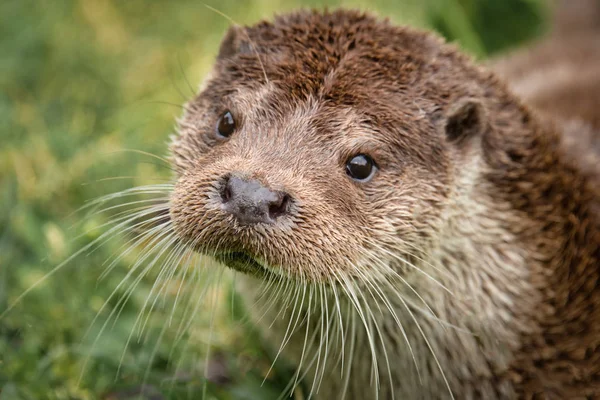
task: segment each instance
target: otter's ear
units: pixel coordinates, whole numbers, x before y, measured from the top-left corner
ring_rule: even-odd
[[[446,117],[444,128],[447,139],[451,142],[456,143],[460,143],[480,134],[484,131],[487,124],[487,119],[485,110],[483,105],[480,101],[470,98],[461,100],[451,108]]]
[[[245,28],[236,25],[232,25],[229,29],[221,43],[217,59],[224,59],[229,58],[241,53],[248,53],[252,50],[249,42],[247,33],[245,32]]]

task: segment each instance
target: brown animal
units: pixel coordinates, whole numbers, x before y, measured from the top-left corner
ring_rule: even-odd
[[[536,108],[530,108],[489,69],[481,67],[433,34],[391,24],[362,13],[341,10],[332,12],[297,12],[246,28],[232,27],[223,42],[214,70],[198,96],[189,103],[171,147],[177,180],[169,206],[174,230],[187,244],[241,272],[241,291],[264,336],[280,344],[284,356],[298,365],[298,380],[317,398],[473,398],[600,398],[600,240],[598,155],[592,146],[573,146],[580,131],[594,144],[594,130],[585,123],[598,121],[597,107],[556,112],[550,99],[537,91],[531,95]],[[574,95],[579,105],[599,96],[598,86]],[[569,123],[553,117],[581,117]]]

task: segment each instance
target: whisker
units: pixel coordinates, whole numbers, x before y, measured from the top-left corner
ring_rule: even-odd
[[[175,186],[170,183],[165,184],[159,184],[139,186],[121,191],[102,196],[93,200],[85,201],[83,206],[72,212],[69,216],[70,217],[85,210],[105,203],[109,201],[123,197],[145,194],[170,194]]]
[[[351,375],[352,361],[354,359],[354,355],[356,339],[356,313],[352,309],[349,314],[351,320],[349,324],[351,327],[350,341],[349,358],[347,373],[342,386],[343,389],[341,394],[340,399],[345,399],[348,387],[350,376]]]
[[[166,166],[170,167],[171,166],[171,162],[167,159],[149,152],[137,149],[133,149],[123,148],[124,149],[115,150],[111,152],[105,154],[112,154],[126,152],[130,152],[148,156],[156,159],[166,164]]]
[[[311,314],[310,310],[312,302],[312,286],[309,286],[309,298],[308,307],[307,318],[304,341],[301,354],[300,360],[298,364],[298,371],[302,370],[302,365],[305,355],[306,347],[308,338],[308,334],[310,325],[310,318]],[[298,374],[296,376],[293,387],[296,387],[298,383]]]
[[[102,265],[105,269],[103,273],[99,276],[98,280],[101,281],[111,272],[118,262],[132,251],[136,247],[149,237],[153,232],[158,231],[170,225],[170,221],[160,223],[149,230],[139,233],[119,247],[119,251],[125,247],[129,246],[126,251],[122,251],[118,256],[108,258]],[[140,216],[136,216],[126,220],[115,226],[115,235],[118,234],[122,235],[128,233],[146,225],[146,224],[160,221],[162,217],[156,217],[136,223],[127,227],[127,225]],[[86,254],[89,255],[113,238],[108,236],[94,248]],[[105,265],[109,262],[111,263],[107,266]]]
[[[91,181],[81,183],[81,186],[89,186],[95,183],[98,183],[110,181],[124,180],[129,179],[129,180],[138,179],[139,177],[140,176],[131,175],[129,176],[125,176],[107,177],[98,179]],[[169,182],[171,181],[171,179],[163,178],[143,178],[150,181]]]
[[[408,306],[401,297],[398,297],[407,311],[411,317],[420,333],[433,357],[436,364],[441,374],[449,393],[450,397],[454,400],[454,396],[449,383],[444,372],[442,367],[436,355],[434,350],[422,329],[418,321]]]
[[[372,241],[367,242],[373,246],[384,252],[388,255],[400,261],[416,270],[418,272],[424,275],[450,294],[454,296],[453,292],[451,291],[444,285],[432,276],[420,268],[411,263],[407,260],[396,254],[386,249]]]
[[[383,294],[380,289],[373,285],[368,278],[363,276],[360,283],[366,283],[367,290],[377,306],[381,315],[383,312],[379,306],[371,288],[377,293],[379,297],[384,303],[384,304],[398,323],[398,325],[403,332],[402,326],[393,308],[386,297]],[[366,310],[371,316],[371,320],[375,326],[376,331],[378,334],[386,362],[392,397],[394,399],[393,383],[390,365],[384,338],[377,323],[377,320],[373,314],[370,307],[367,304]],[[351,263],[356,271],[361,271],[355,264]],[[366,304],[367,300],[363,294],[363,300]],[[357,292],[362,294],[362,290]]]
[[[176,337],[175,342],[179,342],[182,338],[185,332],[189,331],[190,327],[193,322],[193,316],[197,315],[203,299],[208,292],[209,287],[213,285],[211,281],[206,281],[204,285],[197,298],[195,306],[191,313],[192,317],[186,321],[186,315],[184,311],[184,318],[182,318],[182,324],[181,324]],[[221,268],[216,271],[220,276],[223,274],[224,268]],[[208,275],[211,279],[214,278],[215,273],[210,272]],[[188,307],[185,308],[188,309]]]
[[[169,75],[169,79],[171,82],[171,83],[181,97],[181,99],[184,101],[182,102],[186,102],[190,99],[187,98],[179,87],[176,81],[172,70],[169,67],[170,72]]]
[[[202,398],[205,399],[207,398],[207,383],[208,381],[206,376],[206,372],[208,368],[210,356],[210,347],[212,343],[213,330],[214,326],[214,319],[216,312],[216,301],[217,293],[213,297],[214,302],[212,303],[211,308],[210,326],[209,333],[209,337],[206,355],[205,358],[205,374],[203,386],[203,393]],[[217,279],[217,287],[223,275],[223,270],[221,270]]]
[[[427,266],[443,274],[447,277],[456,281],[456,278],[450,271],[444,270],[438,266],[436,266],[429,262],[425,259],[415,254],[404,249],[400,251],[413,257],[422,262]],[[397,236],[393,236],[392,241],[395,242],[399,242],[403,245],[410,247],[414,249],[419,253],[428,254],[414,244],[409,242]],[[380,233],[370,227],[364,227],[365,229],[378,234]],[[375,245],[378,245],[373,241],[369,239],[368,243]]]
[[[111,229],[81,248],[40,278],[20,294],[0,315],[0,320],[2,319],[11,311],[30,293],[59,271],[65,266],[77,257],[88,250],[114,233],[115,228]]]
[[[148,250],[140,256],[123,279],[113,290],[107,299],[97,313],[89,327],[93,326],[95,322],[109,302],[121,287],[135,272],[140,265],[152,254],[152,250]],[[165,230],[158,230],[146,233],[140,237],[136,245],[145,240],[151,239],[149,245],[152,246],[155,242],[159,246],[164,246],[166,241],[171,240],[175,234],[168,229]],[[119,307],[117,306],[121,303],[121,299],[117,304],[117,305],[110,314],[109,319]],[[150,268],[159,260],[155,258],[150,265],[146,267],[146,269]],[[89,332],[89,328],[84,335],[85,337]]]
[[[339,321],[339,331],[338,336],[341,335],[341,370],[340,368],[341,377],[343,377],[344,364],[345,346],[345,334],[343,325],[343,321],[338,293],[336,289],[335,281],[332,279],[330,279],[330,287],[332,291],[335,303],[335,307],[338,313]]]
[[[103,213],[125,207],[142,204],[147,204],[160,203],[157,205],[162,205],[164,210],[168,209],[168,205],[166,203],[168,200],[168,198],[158,197],[159,198],[146,199],[133,201],[119,204],[103,208],[104,209],[97,210],[92,213],[87,215],[86,218],[90,218]],[[131,213],[136,210],[124,210],[123,213]],[[109,220],[106,224],[110,224],[113,220]],[[113,217],[117,217],[120,215],[118,214]],[[100,226],[101,229],[104,226]],[[89,231],[85,233],[84,234],[89,233]]]
[[[139,330],[139,336],[143,333],[153,310],[157,302],[169,281],[171,274],[169,274],[165,279],[164,275],[169,271],[173,271],[173,268],[176,268],[189,250],[185,246],[183,242],[179,242],[170,252],[164,262],[158,275],[155,279],[150,291],[140,311],[139,316],[141,317],[148,305],[148,301],[157,289],[158,285],[162,280],[162,287],[158,290],[154,300],[151,305],[146,318]],[[137,319],[135,326],[137,324]]]
[[[190,90],[192,96],[195,95],[195,91],[189,81],[185,73],[181,60],[180,54],[178,51],[177,55],[177,59],[179,67],[180,70],[185,81],[187,85]]]
[[[143,103],[150,104],[161,104],[168,105],[179,108],[180,109],[186,112],[191,114],[194,110],[185,106],[184,104],[173,103],[165,101],[157,100],[150,100],[152,101],[147,101]]]
[[[178,304],[178,301],[182,291],[183,286],[186,280],[190,267],[193,264],[189,261],[192,257],[193,252],[189,250],[187,260],[185,263],[185,267],[183,271],[183,276],[177,279],[180,281],[175,297],[171,313],[169,317],[169,327],[173,323],[173,319],[176,308]]]
[[[374,370],[378,370],[378,365],[375,346],[373,337],[370,328],[355,291],[349,280],[343,275],[338,275],[338,281],[342,283],[341,287],[344,291],[349,299],[352,303],[360,318],[364,326],[368,341],[371,352],[371,357]],[[377,374],[375,374],[375,384],[376,388],[379,388],[379,379]]]
[[[153,293],[157,282],[159,278],[157,278],[140,311],[133,325],[126,341],[117,372],[118,373],[124,359],[127,349],[135,331],[140,322],[146,308],[149,300]],[[138,339],[141,337],[156,302],[157,296],[152,304],[151,308],[146,319],[139,329]],[[146,269],[136,279],[131,287],[130,293],[132,294],[135,288],[144,276]],[[177,247],[170,250],[166,261],[161,269],[161,273],[168,264],[170,257],[177,252]],[[170,248],[173,241],[171,241],[164,246],[160,253],[155,256],[155,260],[158,260],[166,250]],[[118,313],[115,319],[115,322],[118,318]]]
[[[91,328],[109,303],[109,302],[123,285],[135,272],[144,261],[152,252],[147,252],[144,256],[139,258],[138,260],[126,275],[112,292],[101,307],[96,314],[84,336],[87,336]],[[117,304],[110,313],[100,330],[92,344],[92,350],[96,346],[99,340],[113,315],[120,309],[120,305],[126,297],[127,291],[119,300]],[[79,380],[80,382],[89,362],[89,354],[84,362]],[[160,232],[157,238],[152,239],[154,240],[158,239],[162,241],[167,239],[159,239],[166,234],[164,232]],[[167,238],[172,237],[173,233],[166,231]],[[151,267],[156,260],[144,269],[147,271]]]
[[[283,337],[282,342],[269,370],[265,376],[265,380],[263,380],[263,384],[267,377],[268,377],[280,354],[287,344],[296,330],[299,321],[302,314],[304,302],[306,295],[306,285],[301,285],[296,287],[296,292],[294,304],[292,313],[285,333]],[[297,303],[299,298],[300,288],[302,288],[302,299],[300,304],[297,309]],[[296,319],[293,318],[296,313]],[[292,321],[294,322],[292,327]]]
[[[171,247],[178,239],[176,235],[172,232],[168,232],[162,239],[158,236],[159,242],[155,244],[151,243],[150,249],[142,259],[137,261],[134,267],[141,265],[149,256],[153,254],[156,247],[160,246],[161,250],[158,255],[154,257],[148,265],[142,269],[141,273],[138,275],[120,298],[116,306],[110,316],[113,316],[115,310],[117,311],[114,320],[113,325],[117,321],[125,305],[135,290],[137,286],[141,281],[159,261],[165,251],[172,251]],[[123,283],[128,279],[126,278]]]
[[[370,293],[373,299],[377,302],[369,286],[375,291],[390,313],[396,324],[400,330],[404,340],[407,345],[415,366],[419,381],[422,383],[422,378],[420,374],[419,368],[415,354],[403,325],[400,320],[394,308],[390,302],[381,289],[374,285],[368,277],[364,277],[360,282],[367,285],[367,289]],[[389,286],[392,292],[399,296],[400,294],[397,289],[393,287],[386,281],[382,281]],[[354,269],[358,269],[356,265]]]

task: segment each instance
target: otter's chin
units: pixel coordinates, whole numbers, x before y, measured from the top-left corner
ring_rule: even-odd
[[[215,259],[230,268],[246,274],[264,276],[269,272],[265,267],[254,258],[245,252],[233,251],[235,252],[229,252],[216,255]]]

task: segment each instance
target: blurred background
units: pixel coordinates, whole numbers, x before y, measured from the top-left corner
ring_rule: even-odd
[[[121,150],[134,149],[162,156],[167,155],[167,142],[184,104],[208,72],[229,21],[200,1],[100,0],[3,0],[0,4],[0,315],[0,400],[29,399],[213,399],[276,399],[291,376],[291,371],[280,361],[267,376],[274,355],[244,320],[243,305],[236,301],[232,276],[219,277],[209,298],[220,306],[214,314],[201,306],[191,329],[182,329],[176,316],[171,320],[170,290],[149,318],[142,337],[131,331],[157,276],[151,273],[139,282],[125,303],[119,301],[130,284],[119,287],[140,250],[135,248],[105,276],[106,260],[123,251],[124,238],[111,241],[92,252],[79,254],[20,299],[22,294],[71,255],[101,235],[111,212],[88,216],[75,210],[97,197],[135,186],[169,181],[170,171],[157,158]],[[547,29],[548,5],[545,0],[402,0],[391,1],[209,0],[205,2],[241,24],[248,24],[297,7],[347,6],[374,11],[395,21],[436,30],[481,60],[540,36]],[[207,356],[207,342],[213,342],[211,353]],[[303,398],[301,387],[293,397]]]

